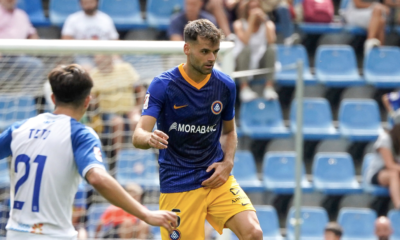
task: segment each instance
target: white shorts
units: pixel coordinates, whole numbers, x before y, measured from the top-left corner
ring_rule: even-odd
[[[71,237],[67,238],[63,237],[55,237],[38,234],[23,232],[9,230],[7,231],[6,240],[57,240],[55,239],[64,240],[77,240],[77,237]]]
[[[346,9],[345,18],[346,21],[349,25],[354,26],[360,27],[365,29],[369,28],[368,27],[371,19],[373,8],[369,7],[371,8],[355,9],[357,8]]]

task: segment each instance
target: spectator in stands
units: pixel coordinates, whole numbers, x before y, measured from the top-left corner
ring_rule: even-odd
[[[386,110],[389,114],[390,117],[389,122],[390,120],[393,125],[393,123],[395,124],[400,123],[400,91],[395,91],[397,92],[393,92],[386,94],[385,93],[382,97],[382,102]]]
[[[392,229],[390,221],[387,217],[383,216],[380,216],[375,222],[375,235],[377,236],[378,240],[389,240],[389,239],[392,234]]]
[[[260,0],[249,0],[242,9],[244,11],[243,18],[239,19],[234,22],[234,31],[237,37],[234,51],[234,55],[236,60],[236,67],[238,71],[245,70],[263,68],[269,68],[271,71],[263,76],[266,80],[266,84],[263,93],[264,97],[269,100],[276,99],[278,96],[273,87],[274,81],[273,83],[275,60],[275,48],[274,43],[276,42],[275,25],[262,10],[260,4]],[[250,89],[247,76],[240,78],[240,99],[245,102],[250,101],[257,98],[257,94]]]
[[[212,15],[207,12],[202,10],[203,2],[202,0],[185,0],[185,11],[176,14],[171,17],[171,22],[168,29],[167,33],[170,40],[175,41],[183,41],[183,36],[184,28],[188,21],[193,21],[199,19],[207,19],[216,25],[216,21],[213,15]]]
[[[300,41],[300,35],[294,32],[294,24],[292,20],[292,16],[289,7],[289,3],[285,0],[269,0],[267,1],[261,1],[261,7],[268,16],[276,16],[277,20],[275,22],[280,28],[282,34],[284,38],[284,44],[287,45],[298,44]]]
[[[383,45],[385,41],[385,31],[386,21],[387,17],[390,12],[388,7],[380,3],[376,0],[369,1],[359,0],[349,0],[349,2],[343,16],[348,24],[366,29],[368,33],[367,34],[367,39],[364,45],[364,56],[374,47]]]
[[[96,229],[96,237],[110,238],[133,239],[147,239],[149,235],[149,225],[134,216],[127,213],[123,210],[115,206],[111,205],[112,206],[108,207],[101,217],[100,222]],[[132,183],[126,185],[125,189],[134,199],[141,203],[142,202],[143,190],[139,185]],[[106,234],[106,236],[98,236],[103,227],[112,227]]]
[[[367,171],[367,181],[375,185],[381,185],[379,186],[389,187],[390,196],[393,203],[396,209],[400,209],[400,124],[396,124],[389,132],[383,131],[380,133],[378,138],[374,145],[375,154]]]
[[[0,0],[0,39],[38,39],[39,37],[35,29],[32,25],[27,14],[22,10],[16,8],[16,0]],[[43,73],[43,65],[40,59],[32,57],[20,55],[21,56],[5,56],[0,54],[0,79],[4,79],[11,81],[29,80],[31,85],[33,81],[45,80],[41,78]],[[21,71],[22,68],[25,71]]]
[[[338,223],[334,222],[329,222],[325,228],[324,233],[324,240],[340,240],[343,233],[341,226]]]
[[[218,24],[222,30],[228,40],[234,40],[235,38],[231,31],[229,20],[227,13],[228,11],[233,9],[236,4],[240,2],[240,0],[227,0],[225,3],[225,0],[204,0],[203,9],[210,13],[215,17]]]
[[[91,114],[88,115],[92,118],[92,123],[94,129],[107,135],[112,135],[109,137],[106,136],[106,140],[112,139],[112,155],[116,155],[121,148],[124,134],[124,130],[130,131],[134,131],[141,114],[141,105],[143,96],[144,90],[141,86],[135,86],[140,77],[133,67],[128,63],[115,61],[111,55],[96,55],[95,60],[96,68],[92,70],[90,74],[93,80],[94,84],[92,91],[93,101]],[[99,113],[99,118],[96,118],[96,113]],[[99,111],[94,111],[97,107]]]
[[[98,0],[79,0],[83,10],[70,15],[66,20],[64,25],[62,29],[62,39],[71,39],[86,40],[90,39],[95,40],[117,40],[119,37],[114,24],[111,18],[106,14],[98,10]]]

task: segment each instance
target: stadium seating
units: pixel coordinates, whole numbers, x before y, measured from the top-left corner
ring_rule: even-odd
[[[22,96],[8,95],[2,94],[0,97],[0,130],[3,130],[11,125],[17,121],[25,120],[25,119],[36,116],[37,114],[34,97],[30,96]]]
[[[339,138],[339,134],[333,125],[332,118],[332,114],[329,103],[326,99],[322,98],[305,98],[303,101],[303,128],[302,128],[304,139],[309,140],[315,140],[328,139]],[[292,133],[295,134],[297,130],[296,113],[297,115],[297,101],[293,100],[291,104],[290,113],[290,125]]]
[[[10,178],[9,169],[7,161],[7,159],[0,159],[0,188],[8,188],[10,184]]]
[[[49,7],[49,15],[50,21],[53,25],[61,27],[62,26],[69,15],[80,10],[81,10],[79,0],[71,0],[67,1],[63,0],[50,0]]]
[[[17,8],[24,10],[28,15],[31,22],[34,26],[39,27],[50,26],[50,21],[45,17],[41,0],[18,0],[17,3]]]
[[[279,221],[277,213],[274,207],[265,205],[255,206],[257,216],[260,223],[261,228],[263,232],[263,239],[270,240],[283,240],[279,230]],[[232,240],[238,240],[238,239],[234,233],[232,233]]]
[[[95,238],[95,234],[96,228],[100,221],[101,216],[110,205],[109,203],[93,203],[89,208],[87,214],[88,220],[87,225],[88,237],[91,238]],[[99,235],[101,236],[103,235],[102,233],[106,230],[106,226],[103,226],[102,230]]]
[[[378,104],[373,100],[368,100],[346,99],[341,102],[339,112],[339,131],[342,136],[347,138],[353,141],[374,141],[382,130],[381,123],[380,114]]]
[[[111,17],[115,25],[118,30],[128,30],[134,28],[143,28],[148,27],[141,15],[141,12],[139,0],[99,0],[99,10],[103,11]]]
[[[344,139],[330,139],[326,140],[320,141],[316,147],[315,151],[316,153],[325,152],[347,152],[348,149],[351,143],[348,140]]]
[[[76,195],[75,193],[74,205],[75,207],[79,207],[86,208],[87,200],[87,192],[89,188],[87,183],[82,182],[78,185],[78,189]]]
[[[264,99],[258,99],[246,103],[242,103],[240,113],[240,117],[241,129],[244,134],[245,135],[255,139],[285,138],[290,136],[290,132],[284,125],[280,104],[277,100],[273,101],[268,101]]]
[[[256,192],[265,190],[262,183],[257,177],[257,171],[254,158],[250,151],[237,151],[235,154],[234,167],[232,172],[235,178],[238,182],[244,191],[249,192]]]
[[[378,48],[374,48],[370,51],[368,55],[364,57],[364,74],[365,78],[368,83],[373,85],[378,88],[392,88],[400,86],[400,68],[397,63],[400,58],[400,48],[396,47],[380,47]]]
[[[328,221],[328,215],[324,208],[318,207],[301,207],[301,231],[300,240],[316,240],[323,239],[324,233],[324,229]],[[295,219],[295,209],[296,208],[292,207],[289,212],[286,221],[286,226],[287,240],[295,240],[295,225],[294,227]]]
[[[315,155],[312,168],[313,180],[314,189],[323,193],[327,195],[340,195],[360,193],[363,192],[361,188],[355,177],[355,172],[353,160],[351,156],[347,153],[319,153]]]
[[[147,11],[146,16],[147,22],[149,26],[160,30],[165,30],[169,27],[170,19],[173,14],[173,13],[178,12],[183,9],[184,4],[184,0],[165,0],[161,1],[157,0],[147,0]]]
[[[400,228],[397,226],[400,226],[400,211],[392,209],[392,210],[389,211],[388,216],[388,217],[390,220],[393,232],[390,239],[393,240],[400,240]]]
[[[389,192],[387,188],[382,187],[374,185],[371,184],[367,178],[367,171],[372,160],[372,159],[376,153],[370,153],[366,155],[365,155],[363,160],[361,173],[362,175],[362,187],[364,191],[365,192],[378,196],[389,196]]]
[[[295,179],[295,166],[296,156],[294,152],[267,152],[264,157],[263,164],[263,182],[266,190],[271,191],[278,194],[293,194],[296,184]],[[303,173],[301,185],[303,192],[312,192],[312,188],[311,185],[305,177],[305,170],[304,165],[302,165]]]
[[[356,58],[354,50],[351,46],[343,45],[339,46],[325,45],[321,45],[317,50],[315,64],[316,77],[320,83],[324,84],[330,87],[345,87],[359,85],[364,85],[365,83],[364,79],[361,78],[358,72]]]
[[[123,60],[131,64],[140,76],[140,80],[145,82],[149,82],[150,83],[153,79],[154,77],[160,74],[165,70],[163,67],[163,59],[161,55],[149,54],[136,54],[132,55],[125,55],[123,56]],[[148,67],[151,63],[151,71],[148,70]]]
[[[376,212],[370,209],[356,208],[343,208],[339,211],[338,220],[338,224],[342,227],[343,231],[342,240],[376,240],[374,233],[374,223],[377,217]]]
[[[117,167],[116,178],[120,184],[125,185],[131,182],[135,182],[145,188],[157,188],[158,190],[159,185],[158,168],[155,154],[150,150],[121,150],[117,158]]]
[[[283,70],[276,71],[275,76],[275,80],[278,85],[294,86],[296,82],[297,78],[297,68],[295,68],[295,64],[300,60],[303,61],[303,79],[305,84],[316,84],[317,82],[316,78],[312,75],[310,71],[307,53],[304,47],[301,45],[286,46],[277,44],[276,55],[277,53],[277,60],[281,65]],[[289,67],[292,69],[285,69]]]

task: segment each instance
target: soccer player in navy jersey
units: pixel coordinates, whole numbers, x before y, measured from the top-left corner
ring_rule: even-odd
[[[204,239],[204,225],[205,219],[221,234],[224,227],[230,228],[241,240],[256,239],[262,239],[263,234],[253,207],[249,199],[231,174],[237,142],[234,117],[235,113],[234,107],[236,94],[234,81],[227,75],[213,68],[218,54],[221,36],[220,32],[209,20],[201,19],[187,23],[184,32],[184,52],[187,57],[186,63],[180,65],[154,78],[145,97],[142,115],[133,136],[133,143],[135,147],[144,149],[153,148],[159,149],[160,181],[160,209],[173,211],[178,214],[178,227],[170,234],[162,228],[162,240],[168,240],[188,239],[195,240]],[[157,130],[152,131],[157,122]]]

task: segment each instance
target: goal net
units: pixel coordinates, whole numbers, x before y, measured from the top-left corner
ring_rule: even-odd
[[[113,176],[134,195],[138,196],[149,209],[158,209],[159,189],[157,155],[159,151],[149,150],[138,150],[133,147],[131,141],[133,131],[140,116],[144,97],[148,86],[154,77],[166,70],[186,61],[186,57],[183,53],[183,42],[143,41],[89,41],[45,40],[2,40],[0,47],[0,133],[13,123],[46,112],[52,112],[54,105],[51,100],[51,88],[47,79],[48,73],[57,66],[77,63],[84,67],[92,77],[95,86],[92,91],[93,98],[88,111],[81,122],[93,128],[98,134],[102,142],[106,167]],[[119,221],[103,214],[110,205],[87,184],[83,180],[75,199],[73,221],[76,227],[90,238],[107,236],[111,238],[116,236],[118,229],[107,221]],[[5,235],[5,227],[9,212],[9,159],[0,160],[0,238]],[[222,42],[217,63],[218,67],[226,73],[231,74],[234,66],[232,54],[233,42]],[[151,232],[154,239],[159,239],[159,228],[152,228]]]

